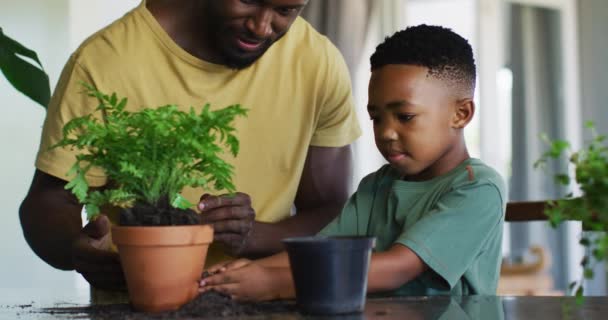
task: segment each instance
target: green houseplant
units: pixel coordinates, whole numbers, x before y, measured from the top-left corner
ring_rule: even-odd
[[[20,43],[4,34],[2,28],[0,28],[0,69],[10,83],[19,91],[46,108],[50,99],[50,92],[49,79],[47,75],[44,71],[36,53],[32,50],[24,46]],[[22,57],[28,58],[37,63],[37,65],[31,63]]]
[[[541,167],[548,161],[552,159],[561,159],[565,156],[573,168],[574,177],[567,173],[559,173],[554,176],[557,184],[569,186],[573,180],[580,189],[582,194],[575,198],[571,192],[565,198],[549,202],[545,212],[554,227],[567,220],[581,220],[586,230],[600,232],[592,234],[584,233],[579,242],[585,248],[585,255],[580,263],[583,270],[583,277],[591,280],[594,276],[593,268],[596,262],[608,259],[608,206],[608,147],[606,143],[606,136],[597,133],[592,122],[586,122],[585,127],[589,129],[593,138],[579,150],[571,150],[571,146],[567,141],[561,140],[549,141],[546,137],[542,138],[550,144],[550,149],[536,162],[535,167]],[[583,299],[583,290],[582,280],[571,283],[569,288],[574,292],[579,302]]]
[[[136,309],[154,312],[175,309],[195,297],[197,293],[196,280],[201,276],[208,245],[212,239],[213,229],[209,226],[199,224],[198,214],[190,209],[194,205],[181,196],[180,192],[185,187],[201,187],[207,190],[236,190],[231,181],[234,168],[220,156],[226,147],[233,156],[238,154],[239,146],[232,123],[236,117],[246,115],[246,110],[236,105],[213,111],[206,105],[197,114],[192,107],[189,112],[180,111],[174,104],[132,112],[126,111],[127,99],[101,93],[85,83],[85,93],[99,101],[96,112],[104,117],[91,114],[70,120],[63,128],[63,139],[53,147],[75,148],[78,152],[75,163],[68,174],[71,178],[67,186],[85,206],[89,220],[94,218],[108,205],[122,208],[119,226],[112,227],[112,238],[118,248],[126,278],[131,302]],[[102,168],[109,180],[103,189],[90,189],[85,174],[94,167]]]

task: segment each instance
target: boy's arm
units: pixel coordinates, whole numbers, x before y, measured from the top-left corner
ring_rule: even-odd
[[[368,275],[368,292],[390,291],[398,288],[422,274],[428,267],[412,250],[405,246],[400,244],[394,244],[388,251],[372,253]]]
[[[370,264],[368,272],[368,292],[377,292],[394,290],[417,277],[427,270],[428,266],[409,248],[400,244],[394,244],[388,251],[372,253]],[[276,285],[278,298],[291,298],[295,297],[295,290],[291,273],[289,266],[289,260],[286,252],[281,253],[265,259],[256,261],[263,267],[273,271],[272,281]]]
[[[286,252],[271,257],[246,264],[237,268],[227,270],[201,280],[200,292],[205,292],[211,290],[215,290],[238,300],[249,300],[258,301],[295,298],[295,288]],[[405,246],[396,244],[387,251],[372,254],[368,276],[368,292],[387,291],[396,289],[423,273],[428,268],[414,252]]]
[[[295,289],[291,272],[290,267],[272,267],[260,265],[256,262],[252,262],[247,265],[217,273],[201,280],[199,287],[199,292],[204,292],[212,290],[222,293],[236,300],[249,301],[260,301],[295,298]]]
[[[229,261],[216,264],[206,269],[205,275],[202,277],[207,277],[216,273],[229,271],[242,268],[247,266],[255,262],[256,264],[264,267],[275,268],[288,268],[290,267],[287,253],[284,251],[277,254],[264,258],[256,260],[252,260],[244,258]]]
[[[288,255],[286,251],[283,251],[276,254],[262,259],[256,260],[255,259],[255,263],[265,267],[269,267],[288,268],[290,267]]]

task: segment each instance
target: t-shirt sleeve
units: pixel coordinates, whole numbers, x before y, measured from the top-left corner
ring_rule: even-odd
[[[97,117],[101,117],[98,112],[94,113],[98,101],[84,93],[85,88],[81,83],[95,84],[87,72],[79,65],[74,54],[66,64],[63,70],[48,107],[43,127],[41,140],[35,164],[37,169],[64,180],[69,180],[67,173],[76,161],[76,155],[78,151],[66,147],[51,148],[63,138],[63,126],[74,118],[93,113]],[[102,186],[107,182],[102,170],[98,168],[91,168],[86,177],[91,186]]]
[[[438,276],[427,277],[422,280],[431,281],[431,286],[446,290],[446,284],[451,290],[480,254],[485,250],[488,239],[496,235],[504,220],[503,201],[501,194],[497,186],[491,183],[481,183],[480,182],[456,188],[442,196],[432,210],[406,230],[401,233],[396,242],[406,246],[415,252],[428,267]]]
[[[311,145],[323,147],[339,147],[347,145],[351,143],[361,135],[361,131],[357,117],[352,94],[351,82],[347,65],[338,49],[326,39],[326,49],[325,64],[323,82],[317,84],[319,92],[321,93],[320,100],[321,110],[315,131],[311,140]]]
[[[340,214],[331,222],[318,233],[318,235],[323,236],[353,236],[358,235],[358,224],[357,197],[357,193],[354,193],[344,207]]]
[[[373,201],[377,185],[382,178],[385,170],[382,167],[378,172],[372,173],[363,178],[359,184],[357,190],[349,199],[338,216],[317,234],[324,236],[366,236],[368,224],[370,219],[370,215],[372,211]]]

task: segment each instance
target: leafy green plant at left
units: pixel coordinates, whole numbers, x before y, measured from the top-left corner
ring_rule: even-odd
[[[3,32],[0,27],[0,69],[12,86],[45,108],[47,107],[51,95],[50,90],[49,79],[46,73],[45,73],[36,53],[32,50],[27,48],[18,42],[7,36]],[[28,58],[37,63],[37,65],[31,63],[22,57]]]
[[[197,114],[192,107],[189,112],[180,111],[176,105],[167,105],[156,108],[146,108],[136,112],[126,112],[127,98],[119,99],[116,94],[107,95],[98,91],[90,85],[84,84],[86,93],[100,102],[96,110],[100,116],[96,117],[92,114],[70,120],[63,128],[63,139],[52,147],[69,147],[79,150],[75,163],[68,174],[72,177],[67,186],[86,207],[89,220],[99,214],[101,205],[108,204],[121,207],[130,207],[138,203],[158,206],[167,202],[174,208],[186,209],[193,206],[180,193],[184,187],[202,187],[208,190],[236,191],[232,182],[233,166],[221,157],[225,147],[234,156],[238,155],[239,145],[232,122],[238,116],[246,116],[247,110],[236,104],[213,112],[207,104]],[[85,176],[93,166],[103,169],[108,179],[107,186],[99,190],[90,189]]]

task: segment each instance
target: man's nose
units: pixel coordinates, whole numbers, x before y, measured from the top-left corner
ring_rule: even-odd
[[[265,39],[269,37],[272,33],[272,11],[269,9],[262,9],[257,12],[257,14],[248,19],[246,26],[257,38],[261,39]]]

